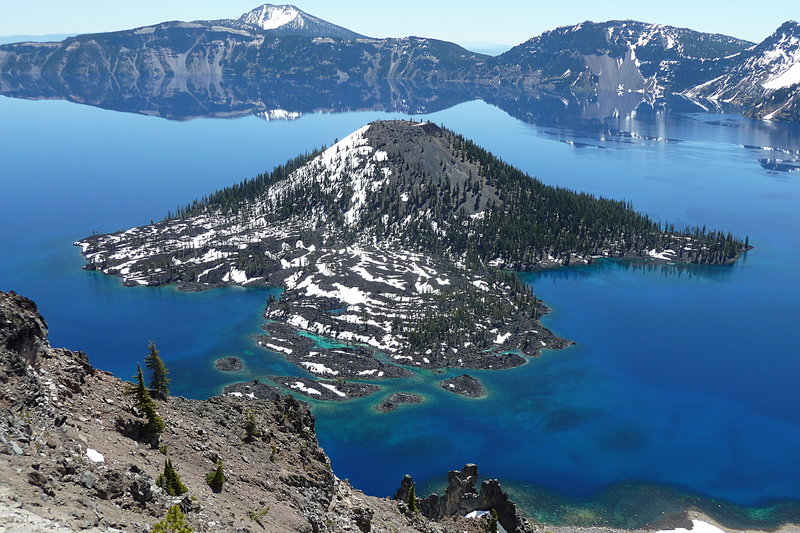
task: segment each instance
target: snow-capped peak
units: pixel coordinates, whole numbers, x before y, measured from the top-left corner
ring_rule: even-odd
[[[303,11],[294,5],[288,4],[280,5],[264,4],[238,17],[235,23],[279,36],[286,35],[295,35],[309,37],[348,39],[354,39],[363,38],[364,36],[321,19]]]
[[[800,25],[793,21],[788,21],[777,30],[767,41],[772,41],[772,46],[765,50],[759,60],[760,66],[770,73],[769,77],[762,85],[765,89],[774,90],[800,83]]]
[[[253,25],[265,30],[271,30],[283,27],[291,24],[296,27],[302,27],[304,24],[301,10],[292,5],[279,5],[265,4],[255,9],[242,15],[238,20],[243,23]]]

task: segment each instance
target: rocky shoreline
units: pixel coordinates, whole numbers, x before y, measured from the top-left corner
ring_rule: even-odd
[[[379,386],[366,383],[323,380],[317,380],[301,377],[287,377],[275,376],[270,379],[288,390],[311,399],[333,401],[344,401],[368,396],[380,390]]]
[[[249,398],[263,400],[273,400],[281,395],[278,387],[268,385],[257,380],[249,382],[241,382],[227,385],[224,387],[223,394],[243,398]]]
[[[318,377],[353,379],[375,379],[406,378],[412,373],[398,364],[389,364],[376,359],[374,350],[359,343],[330,339],[331,343],[324,347],[302,331],[284,322],[272,319],[262,327],[269,335],[260,335],[255,338],[259,345],[268,350],[279,353],[289,361],[306,371]],[[276,307],[277,303],[269,307],[265,316],[274,317],[269,308]]]

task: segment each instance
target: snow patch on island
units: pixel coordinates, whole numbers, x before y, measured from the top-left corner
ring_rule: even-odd
[[[322,393],[318,390],[314,389],[310,387],[306,387],[303,382],[297,381],[291,384],[291,388],[310,395],[321,395]]]

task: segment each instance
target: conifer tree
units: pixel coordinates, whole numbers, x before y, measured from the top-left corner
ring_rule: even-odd
[[[498,533],[498,525],[499,521],[498,516],[496,511],[493,507],[490,511],[490,515],[489,522],[487,530],[490,533]]]
[[[145,403],[148,399],[152,400],[146,388],[142,371],[141,366],[137,364],[137,373],[134,377],[135,381],[126,383],[125,394],[134,397],[134,404],[136,408]]]
[[[150,387],[155,397],[161,400],[166,400],[169,396],[169,391],[168,387],[170,380],[168,377],[168,371],[161,357],[154,341],[150,341],[147,347],[149,352],[145,359],[146,367],[151,371],[150,380]]]
[[[141,407],[144,415],[147,420],[144,431],[147,436],[154,437],[161,435],[164,431],[165,425],[163,420],[156,410],[155,402],[151,399]]]
[[[419,513],[419,507],[417,501],[415,487],[415,483],[411,485],[408,491],[408,501],[407,503],[410,510],[415,513]]]
[[[223,465],[222,460],[218,460],[216,464],[215,470],[207,474],[206,479],[208,484],[215,493],[221,492],[226,478],[224,474]]]
[[[252,411],[249,412],[245,422],[244,427],[246,434],[246,440],[251,441],[259,435],[259,432],[255,416]]]
[[[179,496],[187,492],[188,489],[182,482],[170,459],[166,458],[163,473],[158,476],[155,483],[171,496]]]
[[[148,437],[157,437],[164,431],[164,422],[158,413],[154,402],[144,383],[143,373],[140,365],[137,365],[137,374],[135,383],[127,383],[126,394],[130,395],[134,397],[134,407],[148,420],[143,431],[144,435]]]
[[[153,526],[152,533],[194,533],[194,530],[186,524],[186,517],[178,505],[174,505],[169,508],[165,517]]]

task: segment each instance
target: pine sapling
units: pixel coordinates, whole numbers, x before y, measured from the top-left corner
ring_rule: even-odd
[[[157,486],[161,487],[169,496],[179,496],[189,491],[188,489],[182,482],[170,459],[168,457],[165,461],[164,472],[157,477],[156,482]]]
[[[218,493],[222,491],[226,478],[224,474],[223,465],[222,460],[218,460],[216,464],[215,470],[207,474],[206,479],[209,486],[213,492]]]
[[[498,515],[495,509],[493,507],[490,511],[489,523],[487,529],[488,533],[498,533],[498,526],[499,522]]]
[[[415,483],[411,485],[408,491],[408,499],[407,503],[410,510],[414,513],[419,513],[419,508],[416,496]]]
[[[152,533],[193,533],[194,531],[191,527],[186,524],[186,517],[178,505],[174,505],[169,508],[165,517],[153,526]]]
[[[244,427],[246,435],[246,440],[251,441],[259,436],[259,431],[254,413],[250,411],[245,421]]]

